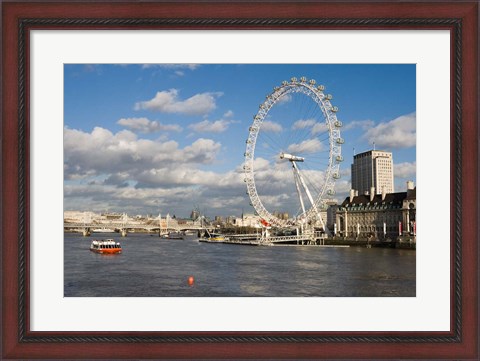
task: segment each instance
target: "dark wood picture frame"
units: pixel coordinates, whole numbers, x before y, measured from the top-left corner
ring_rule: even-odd
[[[6,1],[2,4],[2,69],[1,184],[2,194],[1,209],[2,284],[1,291],[1,359],[100,359],[223,358],[240,359],[244,358],[377,359],[425,358],[432,359],[479,359],[478,246],[478,25],[479,1],[471,0],[460,2],[451,1],[403,2],[330,2],[322,1],[300,2],[108,2],[76,2]],[[451,35],[451,188],[450,192],[451,232],[451,326],[449,332],[130,332],[32,332],[29,328],[30,175],[29,136],[29,32],[33,29],[299,29],[448,29]]]

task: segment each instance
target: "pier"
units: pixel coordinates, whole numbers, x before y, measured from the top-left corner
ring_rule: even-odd
[[[257,233],[253,234],[243,234],[223,235],[220,240],[219,237],[203,238],[199,240],[200,242],[233,244],[244,245],[269,246],[278,245],[325,245],[325,237],[319,231],[314,233],[307,233],[298,235],[284,236],[267,236],[264,234]]]
[[[220,240],[218,237],[210,238],[203,238],[199,239],[200,242],[211,243],[217,243],[237,245],[266,246],[306,246],[329,247],[362,247],[369,248],[373,247],[394,248],[409,249],[416,250],[416,240],[413,238],[399,238],[395,240],[377,240],[355,238],[349,239],[337,237],[325,237],[319,234],[315,235],[310,234],[287,236],[273,236],[265,237],[260,234],[234,234],[232,235],[224,235]]]

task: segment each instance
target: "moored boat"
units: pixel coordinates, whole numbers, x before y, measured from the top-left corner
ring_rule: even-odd
[[[184,236],[182,232],[170,232],[162,237],[172,239],[184,239]]]
[[[215,241],[224,241],[226,240],[225,236],[224,236],[220,234],[211,234],[210,240]]]
[[[122,253],[122,248],[119,242],[116,242],[112,239],[109,239],[105,240],[93,240],[91,244],[90,249],[92,252],[103,254],[118,254]]]
[[[222,242],[228,240],[224,235],[220,234],[213,233],[207,232],[207,235],[203,238],[199,239],[199,241],[204,242]]]
[[[114,229],[104,228],[96,228],[98,229],[93,229],[92,232],[97,233],[114,233],[115,231]]]

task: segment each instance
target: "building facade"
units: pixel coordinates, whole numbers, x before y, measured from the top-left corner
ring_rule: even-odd
[[[352,189],[356,190],[361,194],[365,194],[370,193],[372,186],[375,190],[376,194],[380,194],[384,192],[388,194],[394,192],[393,160],[392,153],[379,150],[372,150],[354,155],[353,165],[351,165]]]
[[[395,239],[401,236],[416,236],[416,189],[413,185],[413,182],[407,182],[407,192],[372,194],[364,194],[358,195],[353,189],[350,194],[336,210],[335,235],[348,238],[356,238]]]

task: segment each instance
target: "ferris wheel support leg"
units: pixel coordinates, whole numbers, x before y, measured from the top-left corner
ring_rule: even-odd
[[[312,196],[300,172],[294,161],[292,161],[293,166],[296,171],[298,178],[299,178],[301,183],[310,202],[315,212],[320,219],[321,219],[320,215],[314,201]],[[303,211],[305,211],[304,208]]]
[[[331,234],[329,230],[327,228],[320,213],[317,208],[312,196],[301,174],[295,162],[296,161],[292,161],[293,168],[297,175],[313,208],[315,212],[315,213],[320,221],[322,227],[327,235],[330,236]],[[305,207],[304,209],[303,201],[300,195],[300,200],[301,200],[303,212],[305,212]],[[297,186],[297,190],[300,194],[300,191],[298,185]]]
[[[297,190],[298,196],[301,204],[302,212],[305,213],[305,207],[303,199],[300,188],[299,177],[298,169],[296,167],[295,162],[292,161],[293,165],[292,165],[294,176],[295,185]]]

